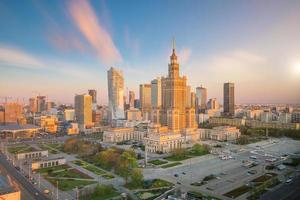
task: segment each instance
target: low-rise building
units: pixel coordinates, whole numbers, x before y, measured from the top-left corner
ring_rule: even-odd
[[[67,134],[70,135],[79,134],[79,128],[77,123],[70,123],[70,124],[67,129]]]
[[[241,134],[239,130],[235,127],[227,126],[218,126],[220,127],[215,127],[212,129],[199,129],[200,137],[200,139],[207,139],[221,141],[233,141],[239,138]]]
[[[141,141],[143,140],[144,136],[146,133],[142,131],[133,130],[135,129],[132,127],[128,128],[122,127],[118,127],[116,128],[110,128],[104,131],[103,136],[103,140],[104,142],[113,143],[121,142],[130,140]]]
[[[48,157],[48,150],[40,150],[42,151],[35,150],[37,151],[32,151],[28,152],[18,153],[15,155],[17,160],[27,159],[40,158],[44,157]]]
[[[185,143],[185,137],[183,136],[179,133],[178,134],[172,133],[150,133],[152,134],[148,134],[147,137],[144,138],[145,150],[145,151],[154,153],[158,152],[167,153],[172,151],[176,149],[183,148]]]
[[[62,158],[57,158],[43,159],[36,161],[32,162],[31,166],[32,170],[37,170],[37,169],[50,167],[62,165],[66,164],[66,159],[61,157]]]
[[[141,121],[142,119],[142,114],[140,110],[138,109],[132,109],[134,108],[131,109],[126,111],[126,119],[130,121]]]
[[[3,125],[0,125],[0,137],[3,138],[9,138],[13,139],[20,138],[30,138],[34,137],[39,133],[40,133],[42,129],[41,127],[29,124],[22,125],[18,124],[7,124]]]

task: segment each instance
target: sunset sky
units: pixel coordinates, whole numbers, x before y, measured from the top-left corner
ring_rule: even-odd
[[[95,88],[98,92],[98,100],[100,104],[107,103],[107,69],[112,66],[123,70],[126,87],[135,91],[138,97],[138,84],[149,82],[156,77],[166,75],[172,46],[172,38],[176,37],[176,49],[180,65],[181,74],[187,76],[189,85],[196,87],[201,85],[208,88],[208,98],[216,98],[222,103],[223,83],[229,81],[235,83],[236,103],[300,103],[300,1],[292,0],[255,0],[251,1],[217,0],[208,1],[192,0],[183,1],[156,0],[146,1],[132,0],[88,1],[72,0],[68,1],[54,0],[35,1],[1,0],[0,8],[0,97],[9,96],[27,99],[38,94],[45,95],[51,100],[63,103],[73,103],[75,93],[83,93]]]

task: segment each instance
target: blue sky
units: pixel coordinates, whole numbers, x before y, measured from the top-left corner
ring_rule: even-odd
[[[140,1],[136,0],[124,1],[111,0],[107,1],[29,1],[5,0],[0,2],[0,96],[9,96],[25,98],[41,93],[56,101],[72,103],[75,93],[82,93],[92,88],[97,89],[100,103],[107,103],[107,88],[106,71],[111,65],[123,70],[126,84],[129,90],[138,91],[138,84],[150,82],[153,78],[167,74],[167,68],[171,47],[172,38],[176,37],[176,49],[181,67],[181,74],[186,75],[189,83],[193,87],[202,85],[208,88],[208,96],[222,101],[222,83],[228,81],[236,82],[236,102],[241,103],[285,103],[300,103],[300,11],[300,1],[223,1],[219,0],[205,1],[192,0],[184,1]]]

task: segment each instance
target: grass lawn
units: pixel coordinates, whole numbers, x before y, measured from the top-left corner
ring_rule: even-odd
[[[130,184],[125,185],[125,187],[131,190],[138,189],[157,189],[167,187],[172,187],[174,184],[170,182],[160,179],[155,179],[151,180],[147,180],[143,182],[145,183],[138,186],[134,185],[134,186],[129,183]]]
[[[202,156],[207,154],[209,153],[203,152],[193,152],[192,150],[188,150],[187,153],[179,157],[178,157],[174,155],[173,155],[163,158],[169,161],[180,161],[192,158],[198,156]]]
[[[118,197],[120,197],[120,195],[112,186],[108,185],[100,185],[96,186],[95,190],[92,194],[85,196],[80,197],[80,200],[106,200]],[[98,190],[97,188],[98,186]]]
[[[150,163],[156,165],[160,165],[168,163],[167,161],[164,161],[156,159],[156,160],[149,161],[148,163]]]
[[[55,150],[44,144],[42,144],[38,146],[43,150],[48,150],[49,153],[53,154],[57,154],[60,152],[56,150]]]
[[[187,195],[189,196],[187,197],[190,197],[194,199],[194,198],[199,199],[214,200],[220,200],[220,199],[215,197],[209,196],[207,196],[195,191],[189,191]]]
[[[162,165],[161,168],[167,168],[176,166],[182,164],[181,162],[172,162],[174,163],[165,164],[167,165]]]
[[[8,148],[8,152],[13,154],[22,153],[33,151],[36,151],[36,149],[30,146],[24,145],[20,145],[18,146],[10,147]]]
[[[73,189],[77,187],[80,188],[97,182],[93,181],[88,181],[80,180],[66,179],[62,180],[62,179],[46,177],[46,178],[49,182],[55,186],[57,186],[56,185],[58,181],[58,188],[63,191],[67,191]]]
[[[78,160],[74,160],[76,161],[71,161],[75,164],[82,167],[83,168],[87,170],[92,172],[97,175],[104,175],[106,172],[95,166],[88,163],[84,161]]]
[[[249,186],[244,185],[240,187],[230,191],[224,194],[224,196],[226,196],[230,198],[235,198],[241,195],[250,191],[251,189],[251,187]]]
[[[111,174],[105,174],[101,176],[106,179],[111,179],[115,178],[115,176]]]
[[[135,193],[138,198],[138,199],[143,200],[152,200],[164,193],[164,192],[168,190],[169,189],[153,189],[155,190],[147,191],[143,191],[137,192]]]

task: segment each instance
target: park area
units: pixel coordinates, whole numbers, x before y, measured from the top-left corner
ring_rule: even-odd
[[[23,145],[18,145],[13,147],[9,147],[8,150],[9,153],[13,154],[24,153],[34,151],[36,151],[36,149],[30,146],[26,145],[25,145],[21,144]]]
[[[115,177],[111,174],[108,174],[107,172],[96,166],[87,162],[80,160],[76,160],[71,162],[93,173],[97,175],[101,175],[103,177],[107,179],[111,179]]]
[[[93,178],[81,172],[76,169],[71,167],[68,165],[61,165],[59,166],[52,167],[46,168],[44,168],[36,170],[38,172],[42,174],[45,178],[47,180],[55,186],[58,186],[59,189],[64,191],[76,188],[77,187],[79,188],[96,182],[92,180],[94,179]]]
[[[48,152],[52,154],[57,154],[61,152],[59,151],[63,151],[63,144],[56,143],[52,144],[42,144],[38,146],[43,150],[48,150]]]
[[[175,149],[170,156],[164,158],[165,160],[172,161],[180,161],[188,159],[199,156],[203,156],[204,155],[209,154],[210,148],[208,145],[195,144],[192,148],[188,149]]]

